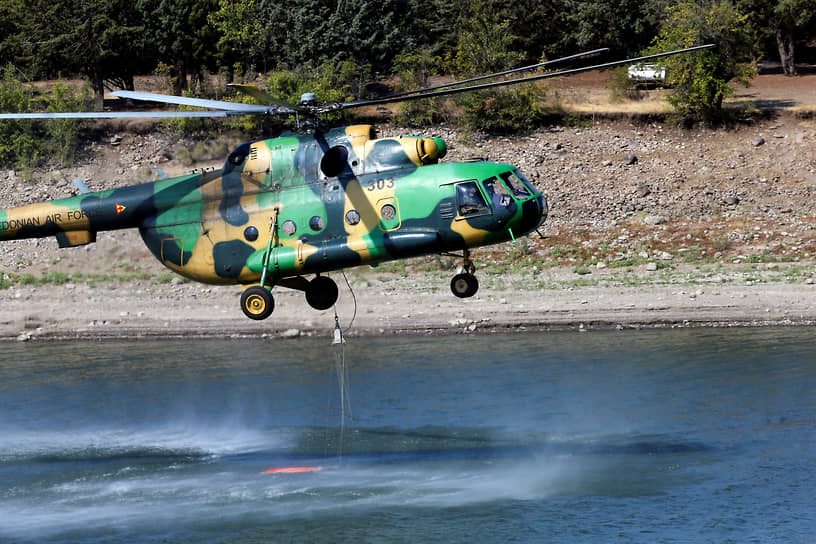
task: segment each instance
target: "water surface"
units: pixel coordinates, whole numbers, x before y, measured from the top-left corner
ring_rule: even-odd
[[[816,538],[816,350],[811,329],[766,329],[575,333],[407,338],[352,339],[345,348],[348,403],[341,416],[337,366],[339,352],[324,339],[26,343],[3,344],[0,356],[0,541],[7,542],[632,542],[813,542]],[[319,473],[267,474],[267,470],[291,466],[321,467]]]

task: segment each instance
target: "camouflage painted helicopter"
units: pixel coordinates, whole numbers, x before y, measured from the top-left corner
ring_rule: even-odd
[[[3,118],[219,117],[250,114],[298,116],[306,130],[285,133],[277,138],[242,144],[229,154],[222,170],[186,175],[0,211],[0,240],[55,236],[61,249],[93,243],[99,231],[137,227],[148,248],[162,264],[181,275],[203,283],[244,285],[240,306],[247,317],[258,320],[268,317],[275,307],[270,288],[278,285],[303,291],[310,306],[321,311],[333,307],[339,295],[336,283],[324,274],[349,267],[423,255],[461,251],[462,271],[453,277],[449,286],[456,297],[472,297],[479,289],[470,248],[512,240],[536,230],[548,216],[547,200],[513,165],[482,161],[442,163],[447,144],[439,138],[415,137],[377,138],[373,127],[364,124],[322,131],[318,116],[332,111],[432,97],[519,83],[630,63],[710,47],[704,46],[627,60],[464,87],[446,88],[499,74],[382,98],[319,105],[313,94],[305,94],[296,106],[272,98],[256,87],[235,86],[263,103],[257,105],[125,91],[113,92],[113,96],[208,108],[213,111],[119,113],[115,112],[3,114]]]

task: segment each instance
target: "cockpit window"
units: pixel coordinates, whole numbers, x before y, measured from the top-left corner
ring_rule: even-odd
[[[523,199],[528,197],[532,194],[520,177],[520,173],[516,171],[509,172],[501,173],[501,177],[512,192],[515,197]]]
[[[467,216],[489,212],[489,209],[475,181],[459,183],[456,187],[457,199],[457,208],[461,216]]]
[[[509,207],[513,201],[513,199],[504,184],[502,183],[495,176],[482,181],[489,199],[494,207]]]

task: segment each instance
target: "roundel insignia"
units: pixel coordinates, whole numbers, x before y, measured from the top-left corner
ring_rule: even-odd
[[[119,215],[125,211],[126,210],[126,206],[116,203],[115,206],[116,214]]]

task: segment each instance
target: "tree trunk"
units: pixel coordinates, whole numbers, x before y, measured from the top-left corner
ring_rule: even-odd
[[[784,31],[782,29],[778,29],[776,33],[776,39],[783,71],[785,75],[792,76],[797,74],[794,61],[794,40],[792,34]]]
[[[170,71],[172,90],[173,94],[177,96],[181,96],[183,92],[188,89],[187,71],[184,63],[178,62],[177,64],[173,65]]]
[[[104,105],[104,95],[105,93],[104,80],[98,73],[92,77],[92,85],[94,92],[94,99],[95,111],[103,111]]]

